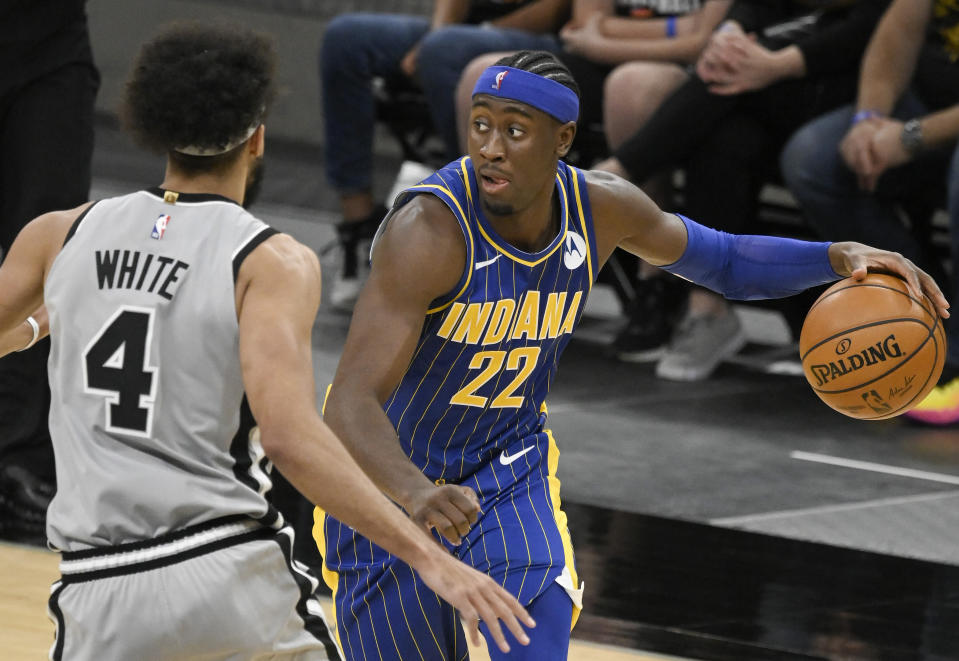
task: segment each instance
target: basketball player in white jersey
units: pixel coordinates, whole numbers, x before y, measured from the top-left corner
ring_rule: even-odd
[[[270,98],[273,57],[270,42],[250,32],[186,25],[167,30],[143,48],[126,89],[125,120],[139,142],[168,156],[162,186],[37,217],[21,232],[0,269],[0,354],[24,348],[49,331],[52,341],[49,368],[54,401],[50,416],[59,488],[48,514],[48,540],[62,552],[61,578],[53,587],[49,610],[57,628],[52,659],[340,659],[340,652],[314,596],[317,580],[290,557],[292,533],[266,499],[271,460],[308,498],[411,564],[430,587],[456,607],[475,633],[479,618],[493,629],[498,646],[508,649],[500,620],[521,644],[529,642],[521,624],[535,625],[517,601],[489,578],[455,560],[379,493],[316,412],[310,334],[320,299],[320,269],[314,252],[251,216],[242,206],[264,153],[264,113]],[[241,434],[240,409],[244,394],[259,427]]]

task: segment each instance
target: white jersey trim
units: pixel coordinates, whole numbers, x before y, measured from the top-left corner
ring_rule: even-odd
[[[187,537],[147,548],[80,559],[61,559],[60,570],[63,576],[121,568],[172,557],[220,541],[262,528],[260,523],[252,519],[239,521],[202,531]]]
[[[257,238],[264,230],[268,230],[270,227],[265,225],[257,229],[248,236],[242,240],[233,253],[232,252],[231,260],[235,260],[239,254],[240,254],[247,248],[251,241]]]

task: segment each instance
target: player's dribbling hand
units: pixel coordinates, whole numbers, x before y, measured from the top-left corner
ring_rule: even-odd
[[[479,517],[480,507],[476,494],[471,488],[458,485],[429,486],[414,493],[405,507],[412,520],[428,529],[435,529],[445,538],[453,544],[459,544]]]
[[[901,254],[879,249],[863,244],[850,241],[833,243],[829,249],[829,256],[832,267],[839,275],[852,277],[859,281],[865,278],[868,272],[892,273],[901,277],[906,281],[908,287],[918,299],[923,292],[936,308],[941,318],[949,318],[949,304],[941,290],[932,277]]]
[[[457,609],[473,644],[480,645],[481,635],[478,627],[480,619],[486,623],[491,636],[501,651],[505,654],[511,650],[501,627],[501,621],[521,645],[528,645],[530,641],[522,626],[535,627],[536,623],[515,597],[486,575],[479,572],[444,552],[423,569],[417,569],[421,579],[438,595]]]

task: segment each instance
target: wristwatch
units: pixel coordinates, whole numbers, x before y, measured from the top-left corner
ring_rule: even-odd
[[[920,152],[924,146],[920,119],[914,118],[904,122],[900,136],[901,142],[904,148],[909,154],[913,156]]]

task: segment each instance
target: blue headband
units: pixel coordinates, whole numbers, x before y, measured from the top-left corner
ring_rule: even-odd
[[[579,110],[579,99],[573,90],[558,82],[524,70],[506,66],[491,66],[484,71],[478,79],[472,95],[483,94],[515,100],[527,104],[548,114],[562,123],[578,120]]]

